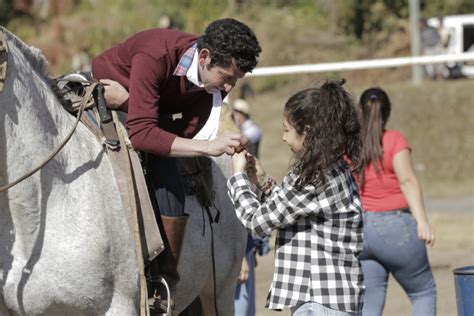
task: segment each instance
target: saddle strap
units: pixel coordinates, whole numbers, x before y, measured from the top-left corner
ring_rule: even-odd
[[[118,134],[121,145],[117,151],[109,151],[109,157],[115,157],[121,162],[122,166],[115,165],[114,172],[118,183],[119,181],[126,182],[125,185],[119,185],[122,197],[128,201],[131,212],[131,231],[135,242],[136,260],[140,278],[139,284],[140,288],[140,316],[149,316],[150,312],[148,306],[148,298],[146,280],[144,268],[143,253],[141,243],[138,214],[138,206],[136,196],[135,187],[133,181],[133,172],[131,167],[129,155],[123,133],[119,131]],[[112,114],[117,127],[119,126],[119,121],[116,113],[114,110]],[[128,196],[123,192],[123,188],[127,188]]]
[[[118,126],[114,122],[112,118],[111,111],[108,107],[104,95],[104,88],[102,85],[98,85],[94,92],[94,98],[96,107],[100,121],[100,127],[102,131],[105,138],[105,143],[109,149],[113,150],[117,150],[120,145],[119,137],[117,133]]]
[[[137,152],[132,148],[128,148],[132,168],[136,193],[137,191],[138,205],[138,211],[141,227],[143,231],[141,235],[143,236],[142,241],[142,245],[144,250],[143,255],[144,259],[149,262],[153,261],[164,249],[164,245],[157,222],[153,206],[148,193],[147,185],[141,164]]]

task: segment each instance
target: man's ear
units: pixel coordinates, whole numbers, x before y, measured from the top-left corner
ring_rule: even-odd
[[[200,50],[198,54],[198,59],[199,65],[201,68],[205,66],[210,62],[210,51],[206,48],[204,48]],[[209,62],[208,61],[209,59]]]

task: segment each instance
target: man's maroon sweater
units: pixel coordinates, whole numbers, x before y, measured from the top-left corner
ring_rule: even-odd
[[[161,156],[169,156],[172,144],[176,136],[191,138],[203,127],[209,116],[212,106],[213,97],[202,88],[195,87],[188,92],[186,88],[189,83],[186,77],[173,75],[181,57],[198,39],[195,35],[168,29],[152,29],[137,34],[107,50],[93,60],[92,65],[93,76],[97,79],[111,79],[117,81],[129,91],[129,100],[121,106],[121,110],[128,112],[126,124],[133,147],[137,150],[147,152]],[[173,120],[171,114],[182,113],[182,118]]]

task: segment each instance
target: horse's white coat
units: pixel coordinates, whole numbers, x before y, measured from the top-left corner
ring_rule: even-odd
[[[123,208],[107,156],[90,132],[80,124],[71,140],[55,158],[33,176],[0,195],[0,315],[134,315],[138,314],[139,280],[133,240],[129,227],[129,214]],[[0,95],[0,186],[15,180],[46,158],[63,139],[75,119],[64,111],[45,80],[46,61],[39,51],[26,45],[6,30],[0,27],[8,39],[9,54],[5,86]],[[218,224],[213,224],[217,272],[217,301],[220,315],[232,315],[235,285],[244,250],[246,233],[236,218],[231,204],[225,193],[225,181],[228,174],[223,175],[221,170],[230,170],[229,157],[221,157],[213,162],[214,187],[217,191],[216,204],[222,213]],[[186,204],[190,216],[180,268],[182,279],[177,287],[176,304],[179,312],[199,294],[207,315],[214,315],[211,251],[211,232],[208,218],[194,197],[188,197]]]

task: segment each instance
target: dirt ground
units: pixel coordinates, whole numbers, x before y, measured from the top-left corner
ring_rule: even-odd
[[[435,246],[428,249],[429,256],[437,287],[437,310],[439,316],[457,316],[453,269],[460,267],[474,264],[474,197],[461,199],[451,200],[433,200],[427,201],[427,206],[430,211],[430,217],[437,233],[437,240]],[[279,315],[284,316],[291,314],[287,309],[281,312],[271,311],[265,308],[266,295],[270,285],[273,271],[273,250],[266,256],[257,258],[258,264],[256,271],[257,282],[256,315],[261,316]],[[390,278],[384,316],[390,316],[411,315],[411,306],[409,300],[404,292],[395,280]]]

